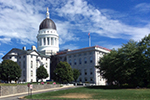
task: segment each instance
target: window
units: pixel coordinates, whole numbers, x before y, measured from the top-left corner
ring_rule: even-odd
[[[68,57],[71,58],[71,55]]]
[[[92,53],[93,52],[89,52],[90,56]]]
[[[32,54],[31,57],[32,58],[33,58]]]
[[[23,61],[23,66],[24,70],[26,66],[26,62],[24,61]]]
[[[84,73],[85,71],[85,75],[87,75],[87,70],[85,68]]]
[[[76,55],[73,56],[76,57]]]
[[[26,74],[25,71],[23,71],[23,75],[25,78]]]
[[[57,45],[57,39],[55,37],[55,45]]]
[[[86,53],[83,54],[86,55]]]
[[[79,64],[82,64],[81,58],[79,58]]]
[[[84,59],[84,62],[86,65],[87,61],[86,56]]]
[[[76,59],[74,59],[74,65],[76,65]]]
[[[81,70],[79,70],[80,74],[81,75],[82,75]]]
[[[79,81],[82,82],[82,80],[83,79],[79,78]]]
[[[85,81],[86,83],[87,79],[85,76]]]
[[[31,69],[31,78],[33,75],[33,71]]]
[[[46,69],[48,66],[46,62],[46,64]]]
[[[93,80],[93,78],[90,78],[91,83]]]
[[[36,61],[36,67],[38,67],[38,61]]]
[[[21,62],[19,60],[19,65],[21,68]]]
[[[80,54],[77,56],[81,56],[81,52]]]
[[[49,33],[49,31],[46,32]]]
[[[93,58],[91,56],[90,58],[90,63],[94,62],[93,61]]]
[[[71,60],[70,58],[69,63],[71,66]]]
[[[90,72],[91,76],[93,74],[92,69],[91,67]]]
[[[42,38],[40,38],[40,47],[42,44]]]
[[[46,39],[44,37],[44,41],[43,39],[44,42],[44,45],[46,45]]]
[[[47,39],[47,44],[50,45],[50,40],[48,36]]]
[[[31,68],[33,68],[33,61],[31,61]]]

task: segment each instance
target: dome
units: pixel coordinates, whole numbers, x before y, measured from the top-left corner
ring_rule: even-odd
[[[43,20],[39,27],[39,30],[44,29],[55,29],[56,31],[56,26],[54,22],[49,18],[47,18]]]

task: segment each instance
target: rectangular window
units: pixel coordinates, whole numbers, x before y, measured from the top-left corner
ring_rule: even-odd
[[[46,39],[44,37],[44,45],[46,45]]]
[[[33,75],[33,71],[31,69],[31,78]]]
[[[48,36],[47,39],[47,44],[50,45],[50,41]]]
[[[25,77],[26,76],[26,72],[24,70],[23,72],[23,76]]]
[[[31,61],[31,68],[33,68],[33,61]]]
[[[87,75],[87,70],[85,68],[84,73],[85,71],[85,75]]]
[[[26,63],[27,62],[23,61],[23,66],[24,70],[26,67]]]

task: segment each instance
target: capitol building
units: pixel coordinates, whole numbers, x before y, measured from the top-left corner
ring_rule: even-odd
[[[59,51],[59,36],[57,32],[57,28],[54,22],[49,17],[49,12],[47,8],[46,17],[41,23],[39,26],[39,30],[37,36],[36,35],[37,41],[37,47],[35,46],[31,46],[31,49],[26,49],[26,47],[24,47],[21,49],[16,48],[12,48],[6,55],[4,55],[2,59],[5,60],[5,59],[9,59],[18,63],[22,70],[22,74],[18,82],[35,82],[38,80],[36,76],[36,70],[39,66],[44,65],[44,66],[47,70],[49,77],[43,80],[44,81],[48,80],[52,80],[54,76],[52,74],[56,66],[59,61],[65,61],[69,63],[72,69],[77,69],[80,71],[80,75],[78,79],[76,80],[79,82],[87,82],[92,84],[101,85],[106,85],[106,79],[102,78],[102,77],[99,72],[99,69],[98,69],[94,67],[98,65],[98,62],[105,54],[110,53],[110,50],[106,48],[104,48],[100,46],[93,46],[79,49],[73,50],[68,49],[61,51]]]

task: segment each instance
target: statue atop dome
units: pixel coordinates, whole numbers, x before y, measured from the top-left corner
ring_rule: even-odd
[[[49,10],[47,6],[47,9],[46,18],[49,18]]]

